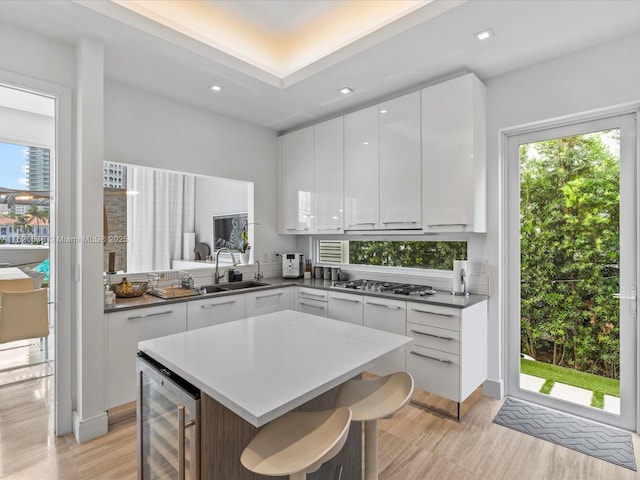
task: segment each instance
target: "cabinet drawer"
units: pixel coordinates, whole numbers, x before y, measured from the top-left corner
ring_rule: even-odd
[[[411,323],[407,323],[407,336],[414,338],[414,345],[434,349],[452,354],[459,355],[460,351],[460,340],[458,331],[443,329],[420,324]]]
[[[327,302],[312,299],[308,299],[299,296],[298,305],[298,311],[315,315],[325,317],[327,317],[328,311],[328,306]]]
[[[245,304],[243,295],[232,295],[219,298],[211,298],[200,300],[187,302],[187,330],[195,329],[244,318],[245,314]]]
[[[299,299],[311,300],[322,301],[327,302],[327,291],[318,289],[300,288],[298,290],[298,295]]]
[[[285,310],[290,308],[289,288],[282,289],[275,289],[245,294],[245,313],[246,317],[250,317],[279,311]]]
[[[328,296],[329,318],[353,323],[359,325],[363,325],[363,295],[348,294],[331,291]]]
[[[407,303],[407,321],[413,323],[459,331],[460,329],[460,310],[434,305],[425,304]]]
[[[459,356],[437,350],[422,347],[414,345],[406,354],[406,358],[407,370],[414,378],[416,388],[444,397],[457,402],[460,401],[459,390],[460,367],[459,360]]]

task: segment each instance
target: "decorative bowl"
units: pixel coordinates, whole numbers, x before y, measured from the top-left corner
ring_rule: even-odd
[[[115,293],[117,298],[125,298],[138,297],[143,295],[147,290],[148,286],[148,282],[130,282],[130,291],[123,292],[122,287],[125,286],[121,283],[113,284],[111,288]]]

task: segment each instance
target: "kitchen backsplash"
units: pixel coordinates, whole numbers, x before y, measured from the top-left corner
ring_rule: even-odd
[[[452,289],[452,272],[444,272],[434,275],[414,275],[407,273],[390,273],[368,268],[359,269],[351,266],[342,268],[342,271],[349,273],[349,279],[367,279],[403,283],[414,283],[424,285],[429,285],[433,288],[440,291],[448,291]],[[484,262],[470,260],[471,266],[471,273],[469,281],[470,292],[478,294],[489,295],[489,276]],[[191,273],[195,286],[209,285],[214,283],[214,266],[205,268],[183,269],[182,271]],[[258,266],[251,264],[234,266],[228,265],[219,265],[219,272],[226,272],[230,268],[237,270],[243,275],[243,280],[253,280]],[[282,276],[282,262],[265,262],[260,265],[261,272],[265,279]],[[119,283],[124,276],[130,281],[148,281],[148,272],[128,273],[110,275],[111,284]],[[220,281],[224,283],[228,281],[227,274]]]

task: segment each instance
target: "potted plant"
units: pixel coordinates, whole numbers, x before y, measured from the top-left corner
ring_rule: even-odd
[[[241,264],[245,265],[249,264],[250,252],[251,247],[248,242],[248,234],[246,230],[242,230],[241,237],[242,241],[237,247],[238,252],[240,252]]]

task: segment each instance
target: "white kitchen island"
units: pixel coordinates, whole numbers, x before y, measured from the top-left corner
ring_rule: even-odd
[[[244,470],[239,461],[242,450],[257,432],[259,427],[293,409],[331,408],[336,387],[361,373],[387,353],[404,348],[412,342],[411,338],[299,312],[288,310],[139,342],[139,349],[201,390],[202,394],[201,417],[201,474],[203,479],[260,479],[265,478]],[[343,468],[343,478],[360,478],[361,438],[360,423],[354,423],[348,443],[332,465],[325,466],[310,478],[332,480],[337,464]]]

